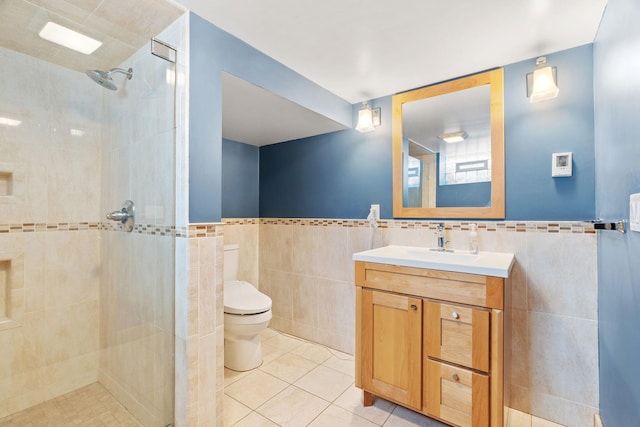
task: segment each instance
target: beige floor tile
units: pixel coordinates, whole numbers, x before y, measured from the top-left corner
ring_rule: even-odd
[[[279,426],[256,412],[252,412],[237,423],[232,427],[276,427]]]
[[[225,427],[233,426],[237,422],[252,412],[252,410],[248,407],[239,402],[225,394],[223,402],[223,411],[224,423],[223,423]]]
[[[309,426],[318,427],[354,426],[355,427],[375,427],[375,424],[348,411],[335,405],[331,405],[321,413]]]
[[[318,364],[322,363],[329,359],[332,355],[331,351],[325,347],[314,343],[307,342],[291,351],[295,354],[310,360]]]
[[[41,426],[54,427],[83,426],[121,426],[143,427],[100,383],[94,383],[4,418],[0,419],[0,427],[37,427]]]
[[[263,342],[261,346],[262,348],[262,354],[263,364],[267,363],[287,353],[288,351],[281,348],[276,347]]]
[[[397,406],[389,418],[384,424],[385,427],[412,427],[416,426],[423,427],[449,427],[440,422],[400,406]]]
[[[285,427],[301,427],[306,426],[322,412],[325,408],[329,406],[329,402],[324,400],[294,386],[289,387],[262,406],[256,411],[278,425]]]
[[[341,372],[354,378],[355,372],[355,361],[353,357],[343,358],[339,353],[339,355],[331,357],[323,363],[323,365],[330,368]]]
[[[352,385],[334,401],[334,404],[343,408],[378,425],[383,425],[395,408],[395,404],[380,398],[376,398],[373,405],[365,408],[362,404],[362,390]]]
[[[563,425],[559,424],[540,418],[533,416],[531,418],[531,427],[564,427]]]
[[[509,408],[507,414],[507,427],[531,427],[531,415],[511,408]]]
[[[353,377],[326,367],[321,365],[310,372],[294,383],[296,386],[328,401],[332,402],[346,390],[353,382]]]
[[[255,370],[246,376],[225,388],[225,394],[233,398],[252,409],[255,409],[266,402],[287,387],[287,383],[259,370]]]
[[[224,368],[224,385],[225,387],[242,378],[251,373],[253,371],[243,371],[245,372],[234,371],[230,369],[226,368]]]
[[[262,342],[267,345],[275,347],[280,350],[287,352],[291,351],[307,342],[281,333],[279,333],[269,338]]]
[[[289,383],[293,383],[300,378],[305,375],[318,365],[314,362],[292,353],[287,353],[268,363],[262,365],[259,369]]]

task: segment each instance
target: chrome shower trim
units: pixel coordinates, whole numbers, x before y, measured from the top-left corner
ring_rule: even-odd
[[[132,79],[132,75],[133,69],[131,68],[127,69],[127,70],[119,68],[113,68],[108,71],[96,70],[86,70],[85,74],[95,82],[101,86],[112,91],[116,91],[118,88],[113,79],[112,74],[118,73],[125,74],[127,79],[130,80]]]

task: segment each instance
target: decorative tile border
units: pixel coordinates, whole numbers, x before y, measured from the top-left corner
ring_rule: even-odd
[[[380,229],[424,229],[435,230],[438,224],[444,223],[447,230],[458,230],[465,231],[469,230],[469,224],[477,224],[478,230],[492,232],[496,231],[517,232],[560,233],[585,234],[596,234],[593,223],[577,221],[555,221],[551,222],[541,221],[482,221],[412,220],[379,220],[378,224]],[[287,225],[341,227],[369,227],[368,220],[350,219],[306,219],[284,218],[262,218],[258,219],[222,219],[226,225],[241,225],[258,223],[262,225]]]
[[[220,223],[213,223],[191,224],[187,227],[177,227],[168,225],[136,224],[132,233],[185,238],[199,238],[220,236],[224,225],[289,225],[356,228],[369,227],[368,221],[356,219],[306,219],[284,218],[257,218],[237,219],[225,219]],[[595,234],[594,225],[588,222],[566,221],[547,222],[539,221],[505,221],[501,222],[479,221],[444,221],[422,220],[380,220],[378,224],[380,229],[424,229],[435,230],[438,224],[444,223],[447,230],[460,230],[465,231],[469,229],[469,224],[476,223],[479,231],[533,232],[552,233]],[[91,230],[120,231],[124,232],[119,224],[112,222],[80,222],[76,223],[42,223],[0,224],[0,234],[38,232],[65,231],[87,231]]]
[[[122,228],[120,224],[113,222],[81,222],[77,223],[34,223],[12,224],[0,224],[0,234],[39,232],[76,231],[120,231],[125,232]],[[175,226],[163,225],[139,224],[135,224],[132,233],[166,236],[175,236],[179,234]]]
[[[34,223],[12,224],[0,224],[0,234],[9,233],[43,232],[56,231],[76,231],[97,230],[101,230],[101,223],[97,222],[80,222],[76,223],[54,223],[50,224],[46,223]]]
[[[188,238],[202,238],[222,236],[223,234],[224,223],[202,223],[198,224],[190,224],[188,227]]]

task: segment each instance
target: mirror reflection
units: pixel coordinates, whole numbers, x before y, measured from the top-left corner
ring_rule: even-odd
[[[477,217],[492,218],[504,216],[504,201],[502,105],[502,70],[493,71],[424,88],[394,96],[394,217],[427,217],[442,218]]]
[[[491,168],[491,143],[490,98],[489,86],[485,85],[473,88],[407,103],[402,106],[403,153],[407,154],[404,160],[403,179],[406,192],[403,198],[403,207],[490,207]]]

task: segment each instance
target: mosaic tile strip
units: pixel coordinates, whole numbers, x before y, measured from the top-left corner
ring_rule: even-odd
[[[256,225],[260,223],[260,219],[258,218],[230,218],[228,219],[222,219],[224,220],[222,222],[226,225]]]
[[[246,219],[223,219],[222,223],[191,224],[187,227],[178,227],[166,225],[142,224],[136,224],[132,233],[187,238],[197,238],[222,236],[224,225],[253,225],[257,224],[272,225],[288,225],[334,227],[350,227],[354,228],[369,227],[368,221],[356,219],[306,219],[284,218],[248,218]],[[444,223],[447,230],[468,230],[471,223],[477,224],[478,230],[491,231],[524,232],[590,234],[596,234],[593,224],[588,222],[566,221],[553,222],[531,221],[505,221],[501,222],[479,221],[443,221],[421,220],[382,220],[378,222],[379,228],[423,229],[435,230],[438,224]],[[103,230],[108,231],[124,231],[118,223],[112,222],[80,222],[76,223],[55,223],[51,224],[43,223],[0,224],[0,234],[38,232]]]
[[[76,231],[97,230],[101,230],[101,224],[98,222],[79,222],[77,223],[55,223],[51,224],[45,223],[34,223],[12,224],[0,224],[0,234],[7,233],[19,233],[38,232],[61,231]]]
[[[188,238],[201,238],[223,236],[224,223],[203,223],[201,224],[190,224],[188,228]]]
[[[435,230],[438,224],[444,223],[447,230],[460,230],[465,231],[469,230],[469,224],[477,224],[478,230],[485,231],[528,232],[585,234],[595,234],[596,232],[592,223],[576,221],[556,221],[552,222],[536,221],[472,221],[406,220],[379,220],[379,228],[386,229],[398,228],[405,229],[424,229]],[[355,219],[302,219],[280,218],[261,218],[258,223],[269,225],[329,226],[340,227],[369,227],[368,221]],[[226,224],[243,224],[234,220],[222,219]]]

